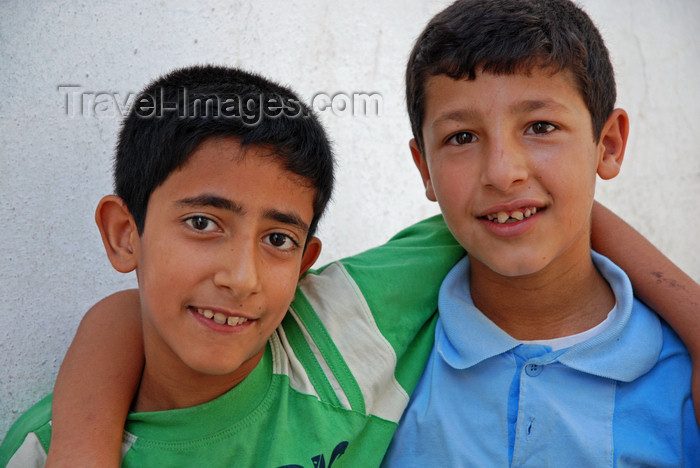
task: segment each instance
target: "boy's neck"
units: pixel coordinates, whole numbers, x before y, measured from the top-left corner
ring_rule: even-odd
[[[149,353],[147,343],[145,352],[146,361],[138,392],[132,406],[132,411],[139,412],[162,411],[196,406],[211,401],[222,395],[243,381],[254,369],[260,361],[264,353],[264,348],[253,358],[247,361],[232,374],[222,375],[207,375],[194,371],[180,362],[181,365],[167,366],[162,365],[162,361],[156,357],[149,360]],[[154,363],[149,366],[149,361],[159,362],[158,366]]]
[[[498,326],[514,338],[521,340],[541,340],[573,335],[590,329],[602,322],[615,305],[615,297],[609,285],[592,262],[589,246],[583,255],[579,252],[577,261],[561,258],[549,265],[542,271],[531,275],[516,277],[505,277],[496,273],[477,260],[470,258],[470,278],[471,296],[476,307]]]

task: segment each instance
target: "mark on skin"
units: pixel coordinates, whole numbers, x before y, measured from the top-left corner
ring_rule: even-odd
[[[652,274],[656,279],[657,284],[667,283],[671,288],[680,290],[687,291],[687,288],[683,285],[674,280],[669,280],[665,278],[662,272],[652,272]],[[692,301],[690,306],[696,307],[700,307],[700,305],[696,302]]]
[[[652,274],[656,279],[657,277],[657,284],[660,284],[665,282],[669,284],[672,288],[677,289],[686,290],[685,286],[678,284],[678,282],[672,279],[671,280],[667,280],[664,276],[662,272],[652,272]]]

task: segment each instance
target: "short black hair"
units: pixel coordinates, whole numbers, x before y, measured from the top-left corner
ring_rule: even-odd
[[[614,108],[616,93],[614,74],[607,49],[599,32],[588,15],[569,0],[458,0],[433,17],[416,41],[408,60],[406,75],[406,99],[413,134],[420,150],[424,150],[422,127],[425,109],[425,83],[429,77],[443,74],[453,79],[474,79],[478,70],[495,74],[529,73],[534,67],[551,68],[553,73],[564,70],[571,70],[591,116],[594,140],[598,142],[604,124]]]
[[[270,156],[279,161],[283,168],[299,176],[315,189],[314,212],[307,239],[312,236],[331,196],[334,179],[334,162],[330,142],[321,124],[311,110],[288,88],[255,74],[231,67],[203,65],[178,69],[153,81],[139,94],[124,121],[118,139],[114,169],[115,193],[124,200],[135,221],[139,234],[143,232],[149,198],[153,191],[168,178],[170,174],[185,164],[196,149],[205,139],[212,137],[237,137],[243,149],[249,145],[261,145],[270,149]]]

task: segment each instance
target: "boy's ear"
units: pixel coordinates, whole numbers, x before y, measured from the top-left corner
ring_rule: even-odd
[[[322,246],[321,240],[316,237],[311,237],[306,244],[304,252],[302,258],[300,269],[299,277],[300,279],[303,275],[313,264],[318,258],[321,252]]]
[[[603,179],[610,179],[618,175],[624,156],[629,130],[629,118],[626,112],[622,109],[615,109],[609,117],[602,130],[599,145],[599,150],[598,175]]]
[[[126,273],[135,269],[137,265],[137,250],[139,238],[135,222],[125,203],[120,197],[113,195],[102,197],[97,207],[95,215],[95,220],[98,226],[107,255],[113,267],[119,272]]]
[[[432,184],[426,158],[422,154],[415,139],[410,139],[409,145],[412,155],[414,163],[419,171],[420,174],[423,181],[426,192],[426,197],[431,201],[437,201]]]

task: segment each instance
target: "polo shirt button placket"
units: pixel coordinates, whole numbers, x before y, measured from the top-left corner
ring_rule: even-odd
[[[527,375],[531,377],[535,377],[539,375],[542,371],[544,366],[542,365],[531,363],[532,364],[527,364],[525,367],[525,371]]]

